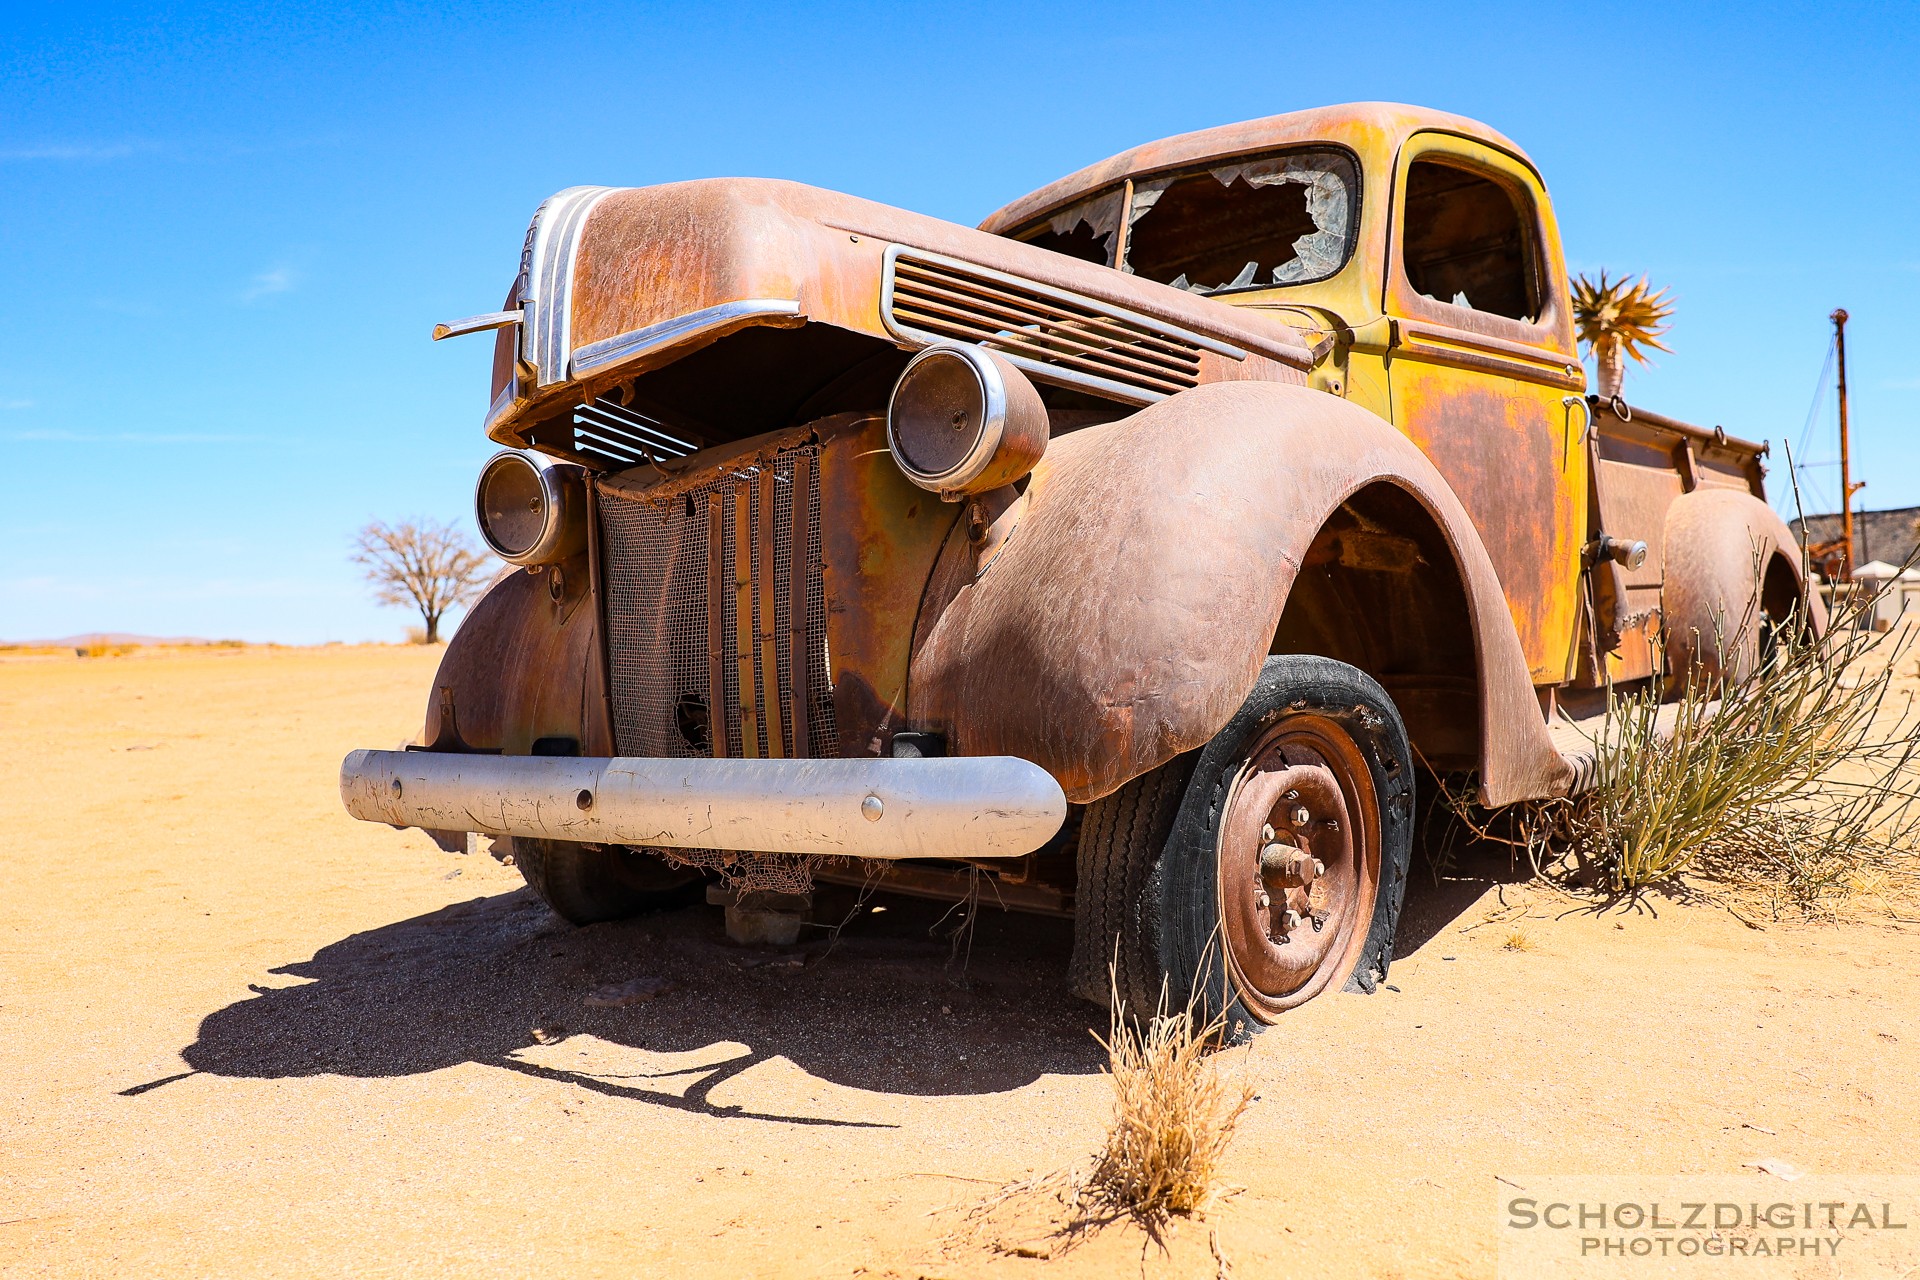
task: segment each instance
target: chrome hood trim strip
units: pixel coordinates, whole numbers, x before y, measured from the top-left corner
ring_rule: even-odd
[[[745,299],[720,304],[583,346],[572,352],[571,370],[574,377],[582,377],[611,365],[671,346],[723,327],[778,320],[797,320],[802,318],[800,302],[788,299]]]
[[[542,389],[566,381],[571,350],[571,289],[582,229],[598,202],[622,188],[582,186],[569,188],[547,199],[536,212],[529,233],[521,296],[525,315],[521,328],[521,358],[536,371],[536,387]]]

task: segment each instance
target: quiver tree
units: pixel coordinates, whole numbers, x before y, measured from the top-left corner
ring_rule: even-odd
[[[1610,282],[1604,269],[1597,284],[1583,275],[1574,280],[1574,314],[1579,339],[1587,344],[1596,361],[1597,393],[1605,400],[1621,395],[1625,356],[1647,364],[1644,346],[1670,351],[1658,338],[1667,331],[1667,321],[1673,310],[1665,289],[1653,293],[1644,274],[1639,282],[1630,284],[1624,277]]]
[[[366,578],[373,585],[380,604],[416,607],[424,621],[423,644],[439,641],[439,622],[449,609],[473,600],[482,592],[490,579],[490,556],[476,548],[466,535],[450,524],[431,522],[406,522],[394,525],[374,520],[358,533],[352,560],[366,567]]]

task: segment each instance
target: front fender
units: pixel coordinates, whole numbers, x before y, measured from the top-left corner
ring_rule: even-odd
[[[582,755],[615,755],[599,658],[599,628],[584,555],[536,574],[520,568],[506,573],[476,602],[450,641],[435,676],[421,740],[427,750],[525,755],[540,738],[571,738]]]
[[[1289,592],[1316,534],[1344,501],[1369,484],[1389,483],[1412,495],[1442,530],[1463,584],[1476,656],[1482,796],[1491,805],[1564,791],[1569,771],[1549,739],[1500,583],[1462,504],[1418,447],[1377,416],[1322,391],[1268,383],[1222,383],[1194,388],[1124,419],[1059,436],[1031,478],[1018,525],[978,577],[928,601],[909,681],[909,720],[944,732],[959,753],[1020,755],[1049,769],[1073,802],[1088,802],[1212,737],[1244,702],[1271,647]]]

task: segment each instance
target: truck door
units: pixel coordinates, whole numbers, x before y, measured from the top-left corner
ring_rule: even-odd
[[[1545,189],[1528,164],[1484,144],[1449,134],[1413,134],[1396,160],[1392,220],[1385,267],[1385,302],[1391,334],[1385,355],[1394,423],[1425,450],[1454,488],[1475,524],[1500,577],[1535,685],[1563,684],[1575,671],[1582,547],[1587,540],[1588,454],[1585,446],[1584,379],[1574,346],[1564,264]]]

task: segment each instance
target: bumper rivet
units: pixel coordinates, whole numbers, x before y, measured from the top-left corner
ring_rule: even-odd
[[[576,795],[576,806],[583,811],[591,809],[594,802],[593,792],[587,789],[581,789]]]
[[[869,821],[879,821],[885,812],[884,804],[878,796],[870,794],[862,800],[860,808],[863,816]]]
[[[401,779],[395,778],[391,780],[390,789],[393,796],[397,799],[401,797],[403,792],[403,787]]]

